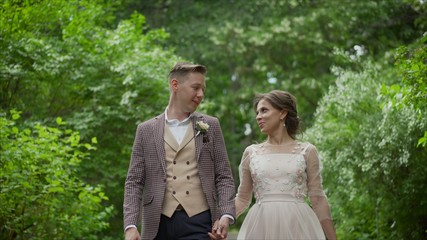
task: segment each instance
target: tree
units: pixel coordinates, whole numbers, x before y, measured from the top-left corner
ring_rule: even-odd
[[[95,149],[96,138],[92,138],[92,144],[80,142],[80,134],[67,128],[61,118],[57,118],[58,127],[50,127],[38,124],[24,128],[17,125],[21,112],[11,111],[11,115],[7,116],[1,111],[0,124],[0,140],[1,146],[0,150],[1,160],[0,183],[2,187],[0,194],[0,238],[6,239],[98,239],[97,234],[108,227],[108,220],[112,213],[113,206],[105,208],[102,203],[108,200],[100,185],[90,185],[81,180],[78,175],[78,165],[90,158],[90,151]]]
[[[406,107],[414,108],[418,115],[422,118],[422,114],[427,107],[427,66],[426,62],[427,56],[427,47],[425,44],[427,41],[427,36],[423,36],[420,40],[409,46],[403,46],[399,48],[396,57],[396,67],[402,79],[401,84],[395,84],[389,87],[387,86],[383,86],[383,94],[390,96],[389,100],[384,105],[395,107],[396,109],[400,109]],[[418,145],[425,147],[427,146],[427,132],[425,129],[424,134],[419,140]]]
[[[427,210],[424,195],[427,173],[423,165],[427,156],[426,149],[416,148],[420,132],[427,127],[427,113],[425,109],[417,112],[412,106],[397,108],[384,103],[392,99],[388,96],[381,94],[384,85],[396,84],[399,80],[392,65],[386,57],[381,63],[358,60],[352,62],[360,67],[359,71],[340,69],[336,69],[337,79],[335,85],[331,86],[328,93],[321,100],[315,116],[315,123],[305,135],[317,145],[323,158],[325,182],[336,222],[339,236],[346,239],[376,239],[405,238],[420,239],[425,237]],[[401,211],[409,206],[417,211]]]
[[[416,0],[364,1],[320,1],[279,0],[230,1],[218,0],[161,1],[157,0],[137,1],[132,0],[112,1],[42,0],[16,1],[6,0],[1,3],[0,72],[0,106],[6,112],[14,108],[21,109],[23,122],[52,126],[58,116],[67,121],[70,128],[79,132],[82,141],[90,142],[93,136],[98,140],[97,149],[79,166],[78,175],[91,185],[101,184],[115,207],[109,228],[98,234],[100,238],[122,238],[121,208],[124,182],[135,130],[137,123],[159,114],[167,103],[167,72],[175,62],[183,59],[207,65],[208,75],[206,97],[199,110],[220,118],[235,177],[243,149],[248,145],[265,138],[257,130],[251,102],[255,93],[279,89],[287,90],[296,95],[302,120],[307,128],[319,129],[335,135],[334,126],[339,129],[344,125],[339,117],[320,123],[312,117],[315,112],[336,110],[335,106],[324,107],[319,99],[334,97],[329,91],[330,84],[334,87],[337,76],[341,79],[351,73],[355,79],[367,82],[358,87],[347,83],[352,89],[363,89],[374,86],[380,99],[369,96],[363,103],[363,109],[373,114],[369,123],[374,127],[374,120],[383,121],[384,116],[378,116],[378,109],[387,113],[388,121],[396,117],[399,110],[389,103],[399,103],[407,115],[413,110],[419,119],[423,119],[424,99],[425,47],[411,44],[424,33],[427,22],[425,17],[427,3]],[[363,209],[372,210],[378,203],[364,194],[356,199],[361,206],[353,211],[365,217]],[[370,236],[376,231],[371,220],[350,231],[355,235]],[[416,134],[413,141],[420,142],[419,148],[409,148],[410,159],[418,159],[426,135]],[[398,46],[402,46],[395,70],[390,70],[393,62],[385,60],[387,55]],[[371,67],[348,60],[348,56],[353,59],[369,56]],[[355,117],[355,121],[344,122],[353,130],[362,119]],[[334,75],[333,66],[341,66],[343,75]],[[326,171],[325,179],[335,179],[335,172]],[[355,102],[346,107],[356,107],[355,112],[364,113]],[[370,131],[377,141],[384,133]],[[363,75],[369,72],[377,81],[373,82]],[[346,172],[356,171],[358,166],[349,165]],[[390,151],[407,154],[391,145]],[[348,219],[341,229],[355,224]],[[407,183],[411,186],[417,181],[414,177]],[[382,227],[390,224],[378,225],[379,233],[383,232]],[[339,178],[352,179],[347,173]],[[344,202],[343,214],[349,213]],[[398,81],[398,73],[406,81]],[[402,220],[393,225],[400,228]],[[346,54],[334,54],[342,49]],[[389,187],[375,189],[389,191]],[[360,189],[350,189],[360,194]],[[333,154],[342,154],[335,149]],[[340,193],[346,196],[345,188]],[[390,107],[374,108],[379,105]],[[406,125],[402,129],[410,130]]]
[[[23,110],[22,118],[30,122],[42,122],[48,125],[54,123],[58,115],[67,121],[70,127],[79,132],[82,140],[90,141],[93,136],[98,140],[97,150],[80,168],[79,175],[91,184],[103,184],[106,193],[115,207],[114,216],[110,220],[110,228],[99,237],[112,236],[117,238],[122,236],[122,212],[123,186],[130,157],[131,148],[137,124],[162,112],[168,100],[167,73],[176,61],[180,60],[172,51],[161,44],[169,36],[163,29],[148,30],[145,26],[145,17],[139,14],[134,14],[127,20],[117,22],[117,26],[111,13],[115,6],[103,1],[27,1],[23,2],[9,1],[4,2],[1,15],[2,31],[0,60],[1,78],[1,105],[5,111],[15,108]]]
[[[313,124],[313,116],[320,98],[327,93],[329,85],[334,83],[334,76],[330,70],[333,65],[346,66],[346,61],[334,54],[335,49],[343,49],[353,55],[371,55],[374,59],[382,57],[385,51],[410,42],[419,37],[424,32],[423,24],[416,24],[425,15],[425,9],[416,0],[410,1],[397,0],[387,1],[274,1],[267,0],[239,1],[216,0],[212,1],[164,1],[154,0],[142,1],[124,0],[123,9],[118,16],[124,18],[136,10],[145,15],[150,28],[163,28],[173,37],[166,39],[165,46],[175,46],[178,55],[206,65],[209,71],[208,91],[206,93],[207,108],[201,108],[209,113],[220,117],[223,126],[231,161],[236,173],[241,154],[247,145],[262,138],[258,132],[255,122],[251,102],[255,93],[279,89],[290,91],[299,99],[299,111],[306,128]]]

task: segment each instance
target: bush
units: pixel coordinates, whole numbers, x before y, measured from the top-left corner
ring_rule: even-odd
[[[418,141],[426,128],[427,118],[426,111],[405,105],[400,106],[389,104],[393,99],[389,96],[380,94],[387,86],[396,84],[399,80],[392,67],[367,61],[361,64],[362,71],[337,70],[336,86],[331,86],[329,92],[320,102],[314,125],[306,134],[317,146],[324,160],[324,184],[330,192],[328,193],[339,237],[345,239],[414,239],[425,239],[427,212],[425,196],[427,170],[424,166],[427,155],[426,148],[417,147]],[[404,209],[415,209],[408,212]]]
[[[39,124],[26,128],[19,127],[17,123],[21,113],[11,110],[11,119],[2,111],[0,118],[0,128],[1,132],[0,143],[1,162],[0,181],[1,187],[0,198],[0,239],[97,239],[95,234],[109,226],[106,221],[110,216],[113,207],[105,207],[101,204],[108,199],[99,186],[91,186],[86,184],[77,177],[77,167],[81,161],[89,158],[89,151],[96,148],[88,143],[80,143],[80,133],[67,129],[63,130],[65,123],[57,117],[58,128],[43,126]],[[91,143],[96,143],[95,137]]]

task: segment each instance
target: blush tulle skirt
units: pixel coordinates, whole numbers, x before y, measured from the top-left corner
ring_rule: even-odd
[[[314,212],[307,203],[300,199],[285,197],[278,195],[271,195],[269,196],[265,196],[251,207],[242,224],[237,239],[254,240],[268,240],[301,239],[326,239],[319,221]]]

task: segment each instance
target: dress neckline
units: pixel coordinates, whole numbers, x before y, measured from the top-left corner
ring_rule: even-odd
[[[293,144],[297,144],[300,142],[296,140],[293,140],[285,143],[277,144],[273,144],[266,141],[262,143],[262,145],[267,146],[288,146]]]

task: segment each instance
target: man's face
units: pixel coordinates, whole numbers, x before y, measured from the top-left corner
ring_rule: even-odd
[[[205,82],[205,78],[203,74],[194,72],[196,73],[191,73],[187,75],[186,79],[184,79],[176,86],[178,87],[177,96],[178,103],[180,107],[184,112],[188,112],[190,113],[195,111],[203,99],[206,86]]]

